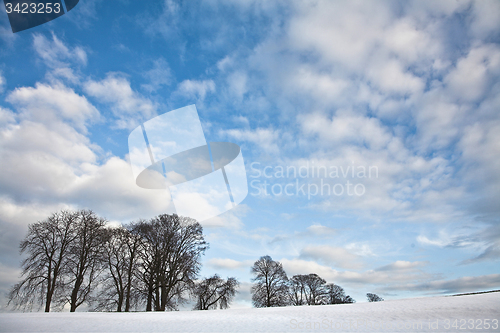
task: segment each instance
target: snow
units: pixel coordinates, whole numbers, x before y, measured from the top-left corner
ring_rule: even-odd
[[[322,306],[308,306],[258,309],[254,308],[202,311],[115,313],[88,313],[84,312],[68,313],[0,313],[0,332],[314,332],[457,332],[471,332],[500,331],[499,323],[500,317],[500,293],[493,293],[450,297],[449,296],[394,300],[375,303],[364,303]],[[486,323],[490,324],[490,329],[485,329]]]

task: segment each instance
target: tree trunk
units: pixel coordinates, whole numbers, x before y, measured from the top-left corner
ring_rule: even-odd
[[[148,288],[147,303],[146,311],[152,311],[152,303],[153,293],[154,291],[152,285],[150,284]]]
[[[160,310],[163,311],[165,311],[166,308],[167,294],[166,286],[163,284],[161,287],[161,306]]]
[[[49,285],[47,293],[47,297],[45,307],[45,312],[49,312],[50,310],[50,306],[52,298],[53,292]]]
[[[70,312],[75,312],[75,311],[77,307],[78,296],[78,292],[80,289],[81,285],[83,281],[83,276],[79,276],[75,282],[75,285],[72,292],[70,306]]]
[[[155,311],[161,311],[160,308],[160,289],[158,283],[156,283],[155,286]]]
[[[131,259],[129,265],[127,275],[127,281],[125,295],[125,312],[129,312],[130,308],[131,287],[132,281],[132,267],[133,263],[132,260],[134,259]]]
[[[119,293],[118,297],[117,312],[121,312],[122,311],[123,299],[123,293]]]
[[[125,312],[129,312],[130,310],[130,297],[131,289],[129,284],[127,287],[125,298]]]

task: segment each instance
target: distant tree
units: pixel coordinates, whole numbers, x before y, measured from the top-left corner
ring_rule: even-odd
[[[327,304],[343,304],[346,296],[344,289],[341,287],[332,283],[328,284],[327,285],[327,296],[328,294]]]
[[[16,308],[31,309],[37,304],[44,305],[45,312],[49,312],[55,295],[61,286],[61,279],[67,260],[68,253],[70,249],[70,245],[76,237],[76,229],[77,213],[66,211],[63,211],[53,214],[45,220],[29,225],[28,229],[28,233],[20,245],[21,253],[25,253],[27,256],[22,263],[22,281],[14,286],[9,294],[9,304],[13,304]]]
[[[99,217],[89,209],[76,212],[75,236],[70,244],[67,256],[67,262],[64,269],[65,280],[64,285],[66,292],[62,296],[62,300],[68,302],[70,306],[70,312],[74,312],[79,306],[86,302],[90,301],[90,297],[95,288],[100,274],[104,268],[104,245],[106,241],[107,234],[104,228],[107,221]]]
[[[221,278],[216,274],[214,276],[207,278],[196,284],[192,291],[193,296],[195,297],[196,303],[194,307],[195,310],[204,310],[215,309],[218,307],[221,309],[227,309],[236,294],[239,283],[233,276],[225,280]]]
[[[356,303],[355,298],[354,300],[351,296],[347,295],[344,300],[344,304],[347,304]]]
[[[375,294],[371,293],[367,293],[366,295],[369,302],[377,302],[384,301],[384,299]]]
[[[318,305],[325,304],[327,298],[326,281],[320,277],[316,274],[312,273],[305,276],[306,296],[306,300],[308,305]]]
[[[252,296],[252,302],[255,307],[269,307],[284,306],[288,304],[289,297],[288,286],[288,278],[280,262],[275,261],[269,256],[264,256],[255,262],[251,269],[251,271],[254,275],[253,281],[256,283],[251,288]]]
[[[154,305],[154,311],[176,310],[179,303],[185,302],[183,295],[191,289],[201,266],[200,257],[209,246],[204,240],[202,226],[195,220],[190,218],[164,214],[153,218],[149,221],[141,221],[134,226],[133,231],[142,237],[142,246],[139,254],[140,266],[137,274],[140,278],[143,286],[141,292],[146,304],[146,311],[151,311]]]
[[[332,283],[326,285],[327,295],[327,304],[340,304],[355,303],[355,301],[351,296],[347,295],[346,294],[343,288],[339,286]]]
[[[290,280],[290,304],[296,306],[298,306],[306,304],[306,285],[305,280],[306,275],[294,275]]]
[[[319,305],[327,303],[327,290],[325,284],[327,282],[316,274],[312,273],[307,275],[296,275],[292,277],[290,285],[291,299],[291,303],[294,305],[301,305],[305,304],[310,305]]]

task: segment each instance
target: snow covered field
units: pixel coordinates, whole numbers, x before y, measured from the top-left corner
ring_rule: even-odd
[[[0,332],[313,332],[445,332],[471,332],[500,331],[499,323],[500,317],[500,292],[493,293],[452,297],[435,297],[388,301],[377,303],[366,303],[324,306],[311,306],[257,309],[244,309],[205,311],[188,311],[157,313],[18,313],[0,313]]]

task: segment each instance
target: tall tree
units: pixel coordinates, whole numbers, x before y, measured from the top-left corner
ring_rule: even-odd
[[[326,303],[326,299],[327,291],[325,285],[327,282],[316,274],[312,273],[305,276],[306,291],[306,299],[308,305],[320,305]]]
[[[63,296],[70,306],[70,312],[73,312],[82,304],[89,300],[89,297],[96,286],[96,281],[104,267],[103,254],[103,245],[106,241],[107,234],[104,228],[106,220],[97,216],[95,213],[89,210],[81,210],[76,213],[76,236],[71,243],[67,257],[67,263],[65,267],[65,287],[68,293]]]
[[[305,305],[306,303],[306,292],[305,275],[294,275],[290,280],[290,303],[295,306]]]
[[[143,221],[136,225],[135,230],[143,239],[143,251],[141,251],[141,271],[140,275],[145,287],[143,293],[146,297],[146,310],[151,311],[154,303],[154,311],[164,311],[168,309],[177,309],[177,305],[184,301],[183,295],[190,290],[201,267],[200,257],[209,246],[204,240],[202,226],[195,220],[190,218],[164,214],[156,217],[147,222]]]
[[[9,295],[9,303],[19,308],[30,309],[36,304],[45,305],[44,311],[49,313],[55,294],[60,286],[61,276],[67,262],[66,259],[71,244],[76,237],[75,226],[76,226],[77,214],[69,211],[63,211],[53,214],[44,221],[40,221],[29,226],[27,235],[20,245],[21,253],[28,255],[22,262],[22,272],[23,280],[14,286]]]
[[[224,309],[228,308],[230,303],[236,294],[239,283],[234,277],[231,277],[226,280],[222,279],[216,273],[214,276],[204,279],[195,285],[192,292],[196,300],[196,304],[193,309],[200,310],[206,310],[219,308]]]
[[[252,299],[254,307],[269,307],[284,306],[288,304],[288,278],[280,262],[275,261],[269,256],[264,256],[255,262],[250,271],[256,276],[252,279],[255,283],[252,287]]]
[[[96,310],[110,310],[114,307],[117,312],[123,311],[128,312],[132,304],[132,288],[135,281],[134,274],[137,268],[138,254],[140,247],[140,237],[123,227],[111,228],[106,230],[106,241],[103,245],[103,256],[106,274],[103,279],[103,285],[98,296]]]

